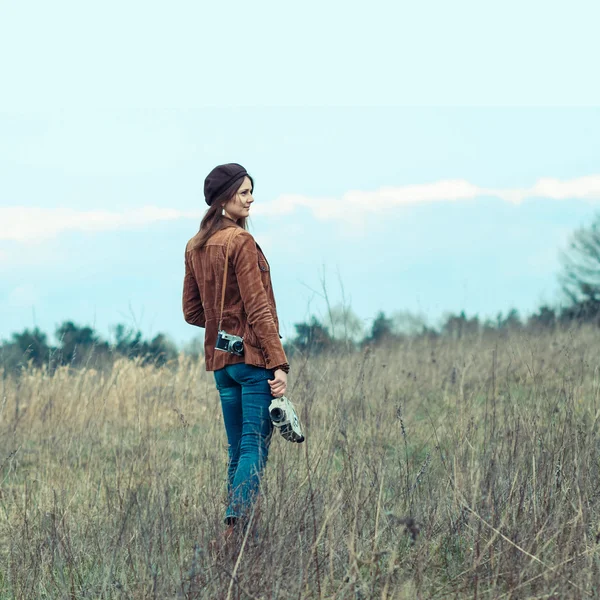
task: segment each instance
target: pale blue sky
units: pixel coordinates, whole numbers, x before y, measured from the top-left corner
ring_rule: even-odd
[[[192,0],[153,1],[149,0],[106,0],[100,4],[75,0],[0,0],[0,57],[4,81],[2,104],[19,109],[74,106],[123,108],[145,106],[173,108],[232,105],[424,105],[595,105],[600,99],[600,83],[597,77],[599,3],[593,0],[506,0],[494,2],[475,0],[424,0],[417,2],[390,0],[306,0],[300,4],[271,0],[212,2]]]
[[[422,311],[434,324],[444,312],[464,310],[489,317],[514,306],[525,313],[557,298],[558,252],[574,228],[590,222],[600,205],[600,84],[594,75],[599,11],[592,2],[556,3],[453,3],[381,3],[364,5],[306,3],[294,10],[279,3],[241,4],[106,2],[96,7],[76,2],[0,2],[0,64],[4,89],[0,98],[0,338],[35,324],[50,333],[64,318],[95,325],[103,334],[117,321],[140,326],[147,336],[162,330],[182,342],[198,332],[183,322],[180,307],[183,249],[203,213],[202,183],[207,172],[217,163],[235,161],[244,164],[256,179],[254,233],[270,259],[283,334],[293,335],[293,325],[311,312],[324,313],[323,302],[315,294],[324,267],[333,302],[339,301],[338,270],[354,310],[368,324],[379,309]]]

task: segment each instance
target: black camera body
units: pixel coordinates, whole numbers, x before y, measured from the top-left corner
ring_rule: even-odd
[[[243,338],[232,334],[229,334],[222,330],[218,331],[218,333],[215,348],[217,350],[230,353],[239,356],[243,356],[244,352],[243,342]]]

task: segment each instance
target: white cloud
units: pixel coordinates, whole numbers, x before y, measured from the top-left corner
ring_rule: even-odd
[[[31,207],[0,207],[0,240],[7,240],[20,242],[41,240],[49,238],[66,231],[82,231],[86,232],[121,229],[126,228],[132,229],[158,222],[168,221],[183,218],[199,218],[201,213],[194,211],[181,211],[173,209],[147,206],[142,208],[120,212],[98,211],[79,211],[63,208],[52,209]]]
[[[532,190],[531,196],[535,196],[546,197],[561,200],[572,198],[577,198],[595,200],[600,199],[600,175],[593,175],[572,180],[562,181],[555,179],[540,179]]]
[[[381,213],[398,206],[438,202],[453,202],[484,197],[496,197],[511,203],[518,204],[529,198],[544,198],[561,201],[578,199],[589,201],[600,201],[600,175],[591,175],[575,179],[561,180],[550,178],[540,179],[530,188],[501,189],[481,188],[465,180],[446,180],[433,183],[381,188],[374,191],[348,191],[341,197],[311,197],[291,194],[283,195],[269,203],[258,203],[253,206],[253,214],[264,215],[277,215],[288,214],[300,208],[308,209],[318,220],[336,220],[355,225],[363,224],[366,213]],[[42,240],[67,231],[82,231],[87,232],[141,227],[154,223],[186,218],[198,220],[202,215],[202,211],[183,211],[175,209],[148,206],[121,212],[97,211],[79,211],[63,208],[51,209],[28,207],[0,207],[0,239],[21,242]],[[0,262],[7,258],[0,252]]]
[[[554,200],[565,200],[576,199],[594,201],[600,200],[600,175],[591,175],[583,177],[564,181],[553,178],[543,178],[538,180],[535,185],[530,188],[498,190],[487,190],[487,194],[499,197],[506,201],[518,204],[528,198],[546,198]]]
[[[368,192],[352,191],[345,194],[343,198],[344,202],[359,207],[366,206],[372,211],[377,211],[394,206],[427,202],[464,200],[474,198],[481,195],[481,189],[463,180],[447,180],[429,184],[411,185],[399,187],[386,187],[374,192]]]
[[[531,188],[497,189],[479,187],[465,180],[446,180],[433,183],[381,188],[375,191],[348,191],[340,198],[315,198],[297,195],[285,195],[266,205],[256,205],[254,212],[260,214],[283,214],[292,212],[295,208],[308,208],[318,219],[335,219],[357,223],[369,212],[382,212],[394,207],[405,205],[438,202],[453,202],[484,197],[496,197],[511,203],[518,204],[529,198],[539,197],[555,200],[575,200],[600,201],[600,175],[593,175],[564,181],[548,178],[538,180]]]

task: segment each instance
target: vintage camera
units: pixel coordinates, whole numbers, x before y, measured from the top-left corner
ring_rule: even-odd
[[[300,422],[293,404],[284,396],[283,397],[274,399],[269,406],[269,412],[273,425],[278,428],[282,436],[288,441],[300,443],[305,440]]]
[[[242,356],[244,352],[243,342],[243,338],[232,334],[229,334],[222,330],[218,331],[215,349],[237,355]]]

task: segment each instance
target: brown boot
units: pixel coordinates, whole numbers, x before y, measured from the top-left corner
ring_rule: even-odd
[[[236,532],[234,523],[232,522],[231,522],[223,533],[222,535],[223,543],[226,545],[230,543],[232,539]]]
[[[237,537],[237,531],[234,520],[231,519],[225,531],[217,538],[210,541],[209,546],[212,553],[216,555],[217,558],[224,558],[231,552],[235,545]]]

